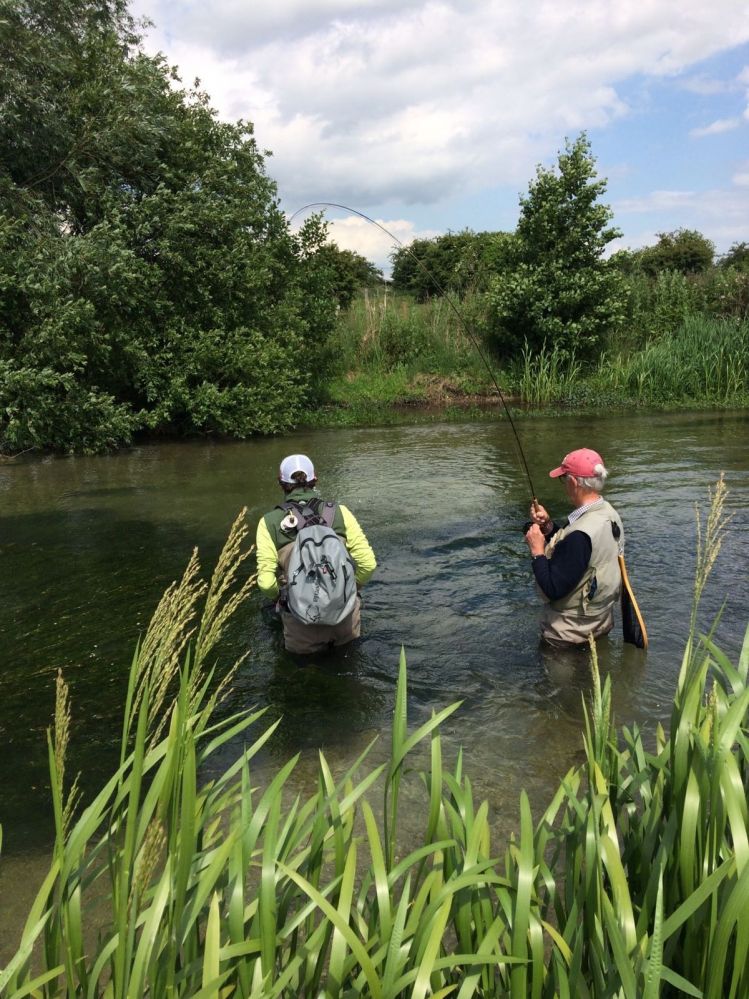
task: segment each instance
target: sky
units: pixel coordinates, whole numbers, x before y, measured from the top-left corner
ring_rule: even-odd
[[[154,22],[145,35],[146,50],[163,52],[188,85],[197,77],[223,119],[252,121],[259,149],[271,151],[265,168],[277,183],[282,208],[290,215],[311,202],[336,202],[376,219],[402,243],[462,230],[513,230],[517,222],[520,198],[540,165],[551,166],[567,140],[587,131],[600,175],[609,181],[605,198],[623,235],[610,249],[651,245],[660,233],[682,228],[699,229],[724,254],[734,242],[749,241],[749,2],[738,0],[378,0],[135,0],[132,11]],[[343,248],[356,250],[387,271],[394,241],[357,215],[338,209],[327,209],[332,238]]]

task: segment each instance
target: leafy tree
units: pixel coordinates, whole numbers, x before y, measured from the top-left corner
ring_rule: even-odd
[[[651,276],[655,276],[664,271],[675,271],[686,275],[704,273],[712,266],[715,252],[714,244],[698,231],[683,228],[670,232],[657,234],[658,240],[654,246],[644,248],[638,252],[639,264],[643,271]]]
[[[340,248],[333,242],[328,242],[317,250],[314,260],[314,266],[320,269],[320,279],[328,282],[332,292],[336,297],[340,308],[344,309],[348,307],[357,291],[366,287],[376,287],[384,282],[382,271],[365,257],[357,252]]]
[[[556,169],[539,166],[527,194],[520,199],[521,209],[516,235],[514,266],[508,274],[494,279],[489,292],[495,342],[503,354],[513,354],[527,341],[532,350],[539,350],[545,342],[584,356],[590,354],[606,333],[618,325],[622,319],[623,299],[621,274],[602,257],[608,243],[621,233],[609,225],[613,212],[599,200],[606,190],[606,180],[598,179],[588,138],[583,133],[560,153]]]
[[[720,266],[724,268],[734,268],[742,272],[749,272],[749,243],[745,242],[736,242],[731,247],[729,251],[721,257]]]
[[[395,289],[412,293],[420,302],[447,292],[463,295],[472,290],[484,291],[491,275],[503,269],[511,253],[513,234],[498,232],[475,233],[469,229],[458,233],[450,233],[431,239],[419,239],[393,253],[392,283]]]
[[[313,220],[294,238],[289,230],[249,124],[219,122],[204,93],[181,88],[176,74],[161,57],[149,58],[140,49],[135,24],[119,0],[0,0],[0,93],[0,393],[0,434],[3,448],[48,447],[91,450],[125,442],[138,430],[244,435],[287,427],[301,416],[335,316],[335,294],[312,261],[326,239],[325,227]]]

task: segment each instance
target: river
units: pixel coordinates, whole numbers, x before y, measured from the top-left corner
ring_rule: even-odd
[[[380,566],[365,592],[363,640],[328,657],[299,662],[286,655],[258,592],[242,610],[221,653],[224,663],[250,649],[234,683],[230,706],[262,705],[284,720],[262,763],[268,769],[300,750],[299,787],[309,780],[321,746],[338,771],[376,734],[388,732],[401,644],[409,662],[409,722],[413,725],[458,698],[465,702],[445,730],[445,754],[453,758],[460,744],[478,796],[489,798],[499,835],[517,827],[519,789],[526,787],[537,814],[581,749],[581,693],[589,686],[584,655],[545,655],[537,643],[537,608],[521,526],[527,515],[529,491],[506,420],[309,432],[242,443],[183,442],[141,446],[109,456],[23,459],[0,466],[2,513],[0,604],[3,650],[0,683],[0,819],[3,826],[3,856],[0,860],[0,927],[17,926],[45,862],[50,825],[45,732],[53,713],[55,672],[61,667],[72,689],[73,717],[70,770],[82,770],[87,791],[99,785],[112,765],[129,659],[161,592],[183,569],[195,544],[208,571],[236,514],[246,504],[251,523],[281,499],[276,480],[278,462],[287,452],[304,451],[316,462],[321,494],[343,500],[355,512],[374,547]],[[566,513],[562,487],[545,474],[576,446],[594,446],[612,470],[607,495],[626,523],[628,569],[651,634],[648,654],[622,644],[619,624],[600,649],[603,668],[612,676],[616,718],[652,731],[668,714],[688,626],[695,555],[694,504],[707,505],[707,489],[725,472],[731,527],[704,599],[701,621],[705,628],[726,601],[716,639],[735,657],[749,618],[749,414],[661,414],[638,413],[600,418],[520,418],[519,427],[537,494],[553,515]]]

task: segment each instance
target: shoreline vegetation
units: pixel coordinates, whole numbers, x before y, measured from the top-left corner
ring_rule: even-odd
[[[673,316],[667,327],[648,334],[648,316],[639,316],[640,331],[628,347],[615,341],[594,360],[583,364],[572,351],[544,343],[534,353],[526,342],[516,358],[502,361],[493,354],[485,332],[484,297],[475,293],[453,303],[461,317],[439,297],[418,303],[412,295],[377,288],[364,290],[339,317],[330,348],[337,360],[334,373],[321,392],[324,400],[302,426],[360,425],[488,416],[503,405],[470,337],[475,336],[512,411],[527,416],[557,412],[578,413],[647,408],[656,411],[743,409],[749,407],[749,320],[741,316],[717,316],[662,305]],[[668,278],[675,298],[682,299],[689,280],[675,281]]]
[[[123,0],[107,6],[83,1],[19,0],[2,8],[0,41],[16,58],[0,62],[0,146],[7,151],[0,175],[0,455],[45,451],[92,453],[111,450],[142,440],[205,437],[232,439],[285,432],[301,426],[402,421],[398,407],[441,407],[443,420],[478,413],[494,392],[467,330],[480,343],[506,396],[525,407],[587,411],[615,407],[745,407],[749,405],[749,243],[737,243],[719,258],[711,241],[692,229],[659,234],[656,245],[610,253],[619,236],[587,135],[565,140],[553,166],[539,166],[521,198],[515,231],[452,232],[395,249],[390,282],[366,257],[331,243],[323,215],[310,215],[297,229],[289,222],[250,121],[222,122],[204,91],[182,85],[176,68],[143,50],[141,28]]]
[[[219,708],[234,671],[220,677],[211,665],[222,631],[255,582],[242,568],[248,553],[244,511],[236,521],[210,583],[203,583],[195,554],[180,581],[168,588],[133,659],[123,717],[120,766],[99,793],[84,803],[65,770],[72,709],[64,679],[58,675],[55,726],[47,735],[56,836],[49,871],[28,914],[16,954],[0,972],[0,992],[6,999],[136,995],[221,997],[404,996],[513,997],[686,995],[711,999],[739,999],[749,992],[749,826],[746,797],[749,748],[745,724],[749,697],[749,631],[735,665],[697,628],[700,599],[726,531],[725,485],[719,480],[704,521],[697,512],[697,557],[693,608],[667,734],[660,725],[647,741],[636,727],[617,730],[611,715],[611,681],[599,674],[594,642],[591,646],[591,690],[585,713],[584,762],[571,767],[542,815],[534,819],[526,792],[520,795],[518,832],[497,851],[488,804],[476,800],[460,754],[452,763],[443,757],[439,726],[461,708],[449,704],[414,731],[408,728],[406,655],[400,661],[388,762],[372,768],[365,750],[346,773],[334,775],[321,751],[317,787],[307,798],[284,793],[296,756],[259,788],[251,777],[252,759],[277,726],[254,734],[264,712],[247,709],[227,717]],[[402,842],[398,820],[401,788],[420,779],[423,830],[422,842]],[[219,775],[209,761],[227,743],[237,748],[237,758]]]

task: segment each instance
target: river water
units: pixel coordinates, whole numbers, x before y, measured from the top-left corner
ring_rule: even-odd
[[[16,927],[44,865],[50,828],[45,732],[53,713],[55,672],[61,667],[72,689],[73,717],[70,770],[83,770],[85,789],[97,788],[113,763],[129,657],[162,591],[182,571],[195,544],[208,571],[238,510],[246,504],[253,528],[261,514],[281,500],[276,478],[279,460],[288,452],[307,452],[316,463],[321,494],[344,501],[357,515],[377,554],[379,568],[365,592],[363,640],[324,659],[291,660],[258,592],[242,610],[221,653],[224,661],[251,650],[234,683],[230,706],[266,705],[284,720],[262,764],[270,768],[301,750],[297,781],[302,788],[312,773],[319,747],[339,772],[375,734],[388,732],[401,644],[409,662],[409,722],[414,725],[457,698],[465,703],[444,729],[445,754],[453,758],[460,744],[478,796],[489,798],[499,835],[517,827],[519,791],[526,787],[537,815],[566,769],[581,758],[581,693],[589,687],[584,655],[548,656],[538,647],[536,602],[521,526],[527,515],[529,491],[506,420],[473,423],[322,431],[234,444],[190,443],[147,445],[110,456],[36,459],[0,465],[2,515],[0,595],[2,650],[0,681],[0,820],[3,826],[3,856],[0,860],[0,927]],[[626,523],[628,569],[648,625],[651,645],[647,654],[622,644],[619,624],[600,649],[603,668],[612,675],[616,717],[652,732],[659,719],[666,723],[689,621],[695,553],[694,504],[707,508],[707,489],[725,472],[731,527],[704,599],[701,621],[705,628],[726,601],[716,638],[731,656],[737,655],[749,617],[749,414],[641,414],[602,417],[520,418],[519,428],[537,494],[553,515],[566,514],[562,487],[545,474],[572,448],[591,445],[603,454],[611,471],[607,495]],[[10,938],[0,929],[0,961]]]

